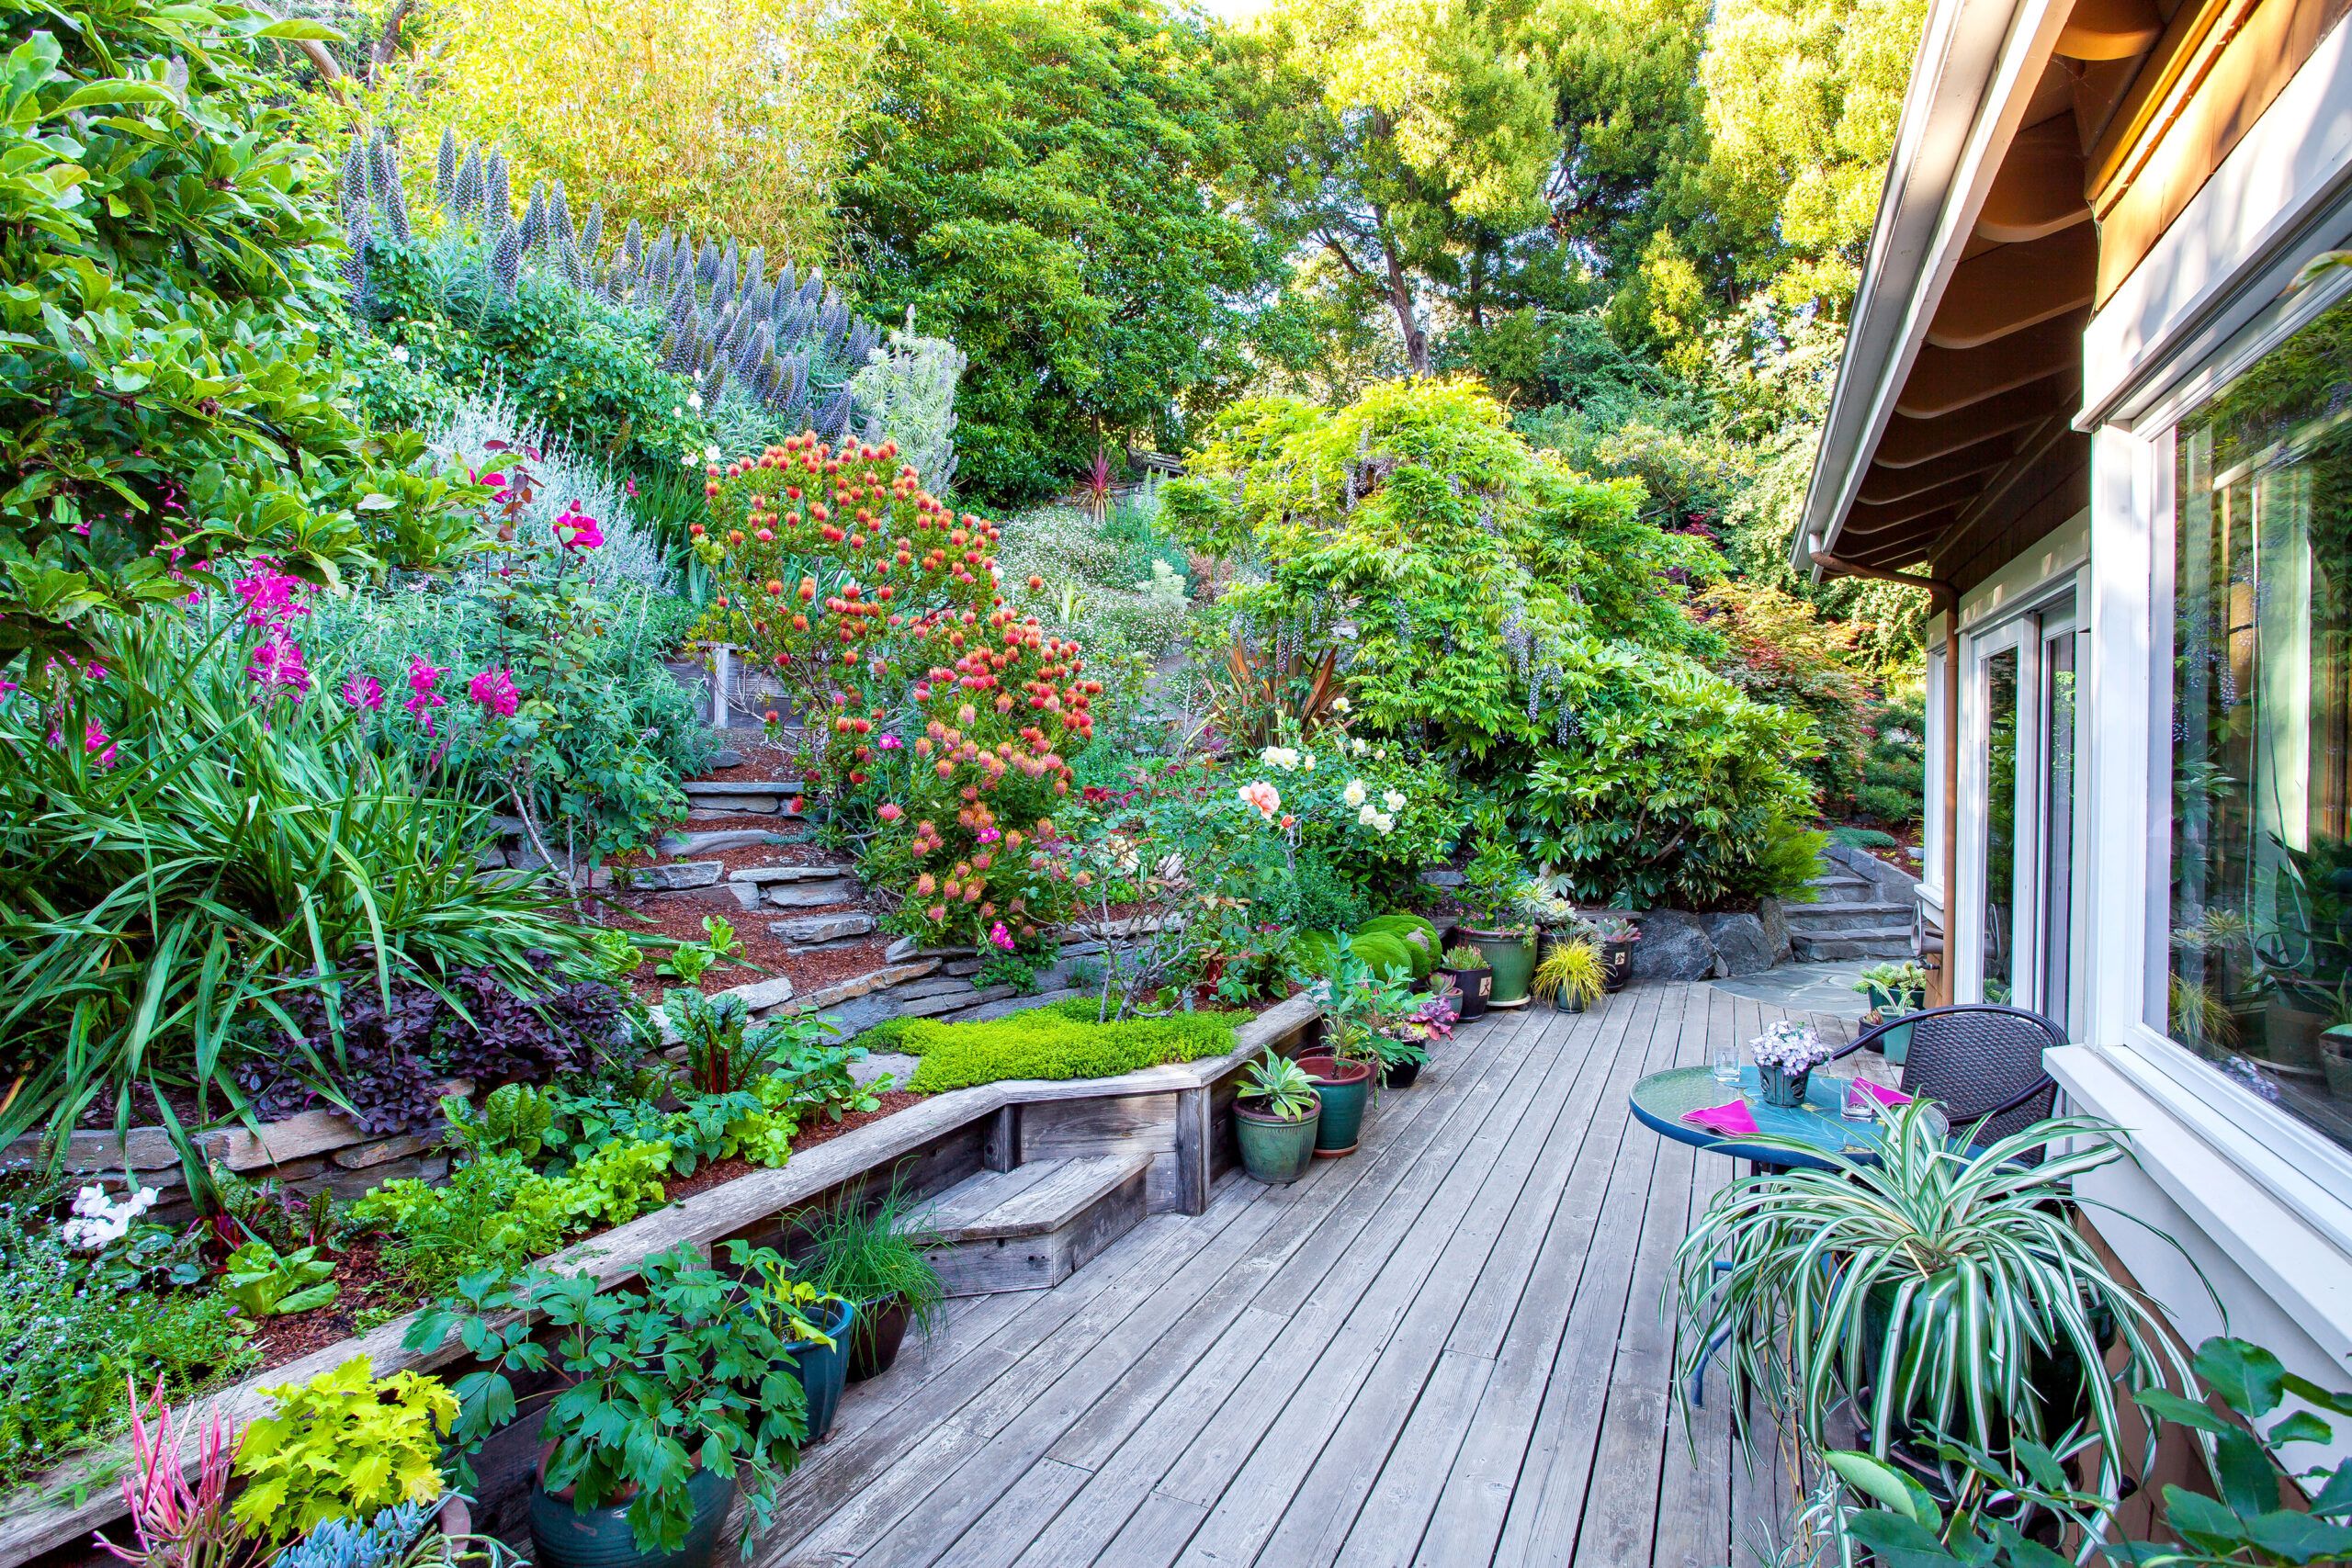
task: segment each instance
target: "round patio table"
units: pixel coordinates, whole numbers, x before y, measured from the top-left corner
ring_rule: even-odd
[[[1634,1118],[1662,1135],[1707,1151],[1751,1161],[1760,1171],[1828,1168],[1829,1161],[1717,1133],[1681,1119],[1690,1112],[1729,1103],[1733,1092],[1704,1066],[1653,1073],[1637,1081],[1630,1095]],[[1758,1070],[1751,1066],[1743,1068],[1740,1091],[1761,1134],[1806,1144],[1827,1155],[1873,1158],[1882,1123],[1876,1119],[1849,1121],[1840,1113],[1848,1078],[1815,1073],[1808,1081],[1806,1104],[1800,1108],[1777,1108],[1761,1102]]]

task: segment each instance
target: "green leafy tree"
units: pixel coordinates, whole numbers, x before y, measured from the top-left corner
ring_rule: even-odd
[[[1149,1],[894,0],[877,26],[872,106],[852,126],[855,153],[841,186],[843,229],[865,304],[887,319],[912,310],[918,329],[952,337],[971,360],[957,402],[964,489],[994,503],[1037,499],[1065,485],[1106,437],[1175,441],[1182,403],[1219,400],[1247,375],[1237,301],[1273,274],[1276,250],[1228,209],[1217,187],[1242,152],[1226,87],[1232,70],[1206,27]]]

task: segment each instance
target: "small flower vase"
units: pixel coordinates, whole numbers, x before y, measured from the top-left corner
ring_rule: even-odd
[[[1758,1070],[1761,1100],[1765,1105],[1785,1109],[1796,1109],[1805,1103],[1810,1069],[1791,1070],[1776,1066],[1761,1066]]]

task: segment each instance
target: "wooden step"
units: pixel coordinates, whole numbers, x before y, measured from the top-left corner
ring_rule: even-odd
[[[1056,1286],[1135,1226],[1145,1216],[1148,1154],[1029,1161],[1008,1171],[982,1173],[950,1190],[922,1212],[918,1220],[947,1245],[932,1257],[949,1297],[967,1296]]]

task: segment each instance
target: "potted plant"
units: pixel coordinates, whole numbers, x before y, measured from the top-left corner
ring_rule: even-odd
[[[848,1194],[816,1215],[808,1233],[810,1253],[795,1275],[818,1290],[846,1298],[856,1305],[846,1372],[847,1382],[858,1382],[885,1372],[895,1360],[910,1325],[927,1336],[944,1300],[944,1286],[928,1258],[942,1243],[918,1223],[902,1188],[895,1179],[888,1192],[869,1207],[859,1190]]]
[[[758,1285],[746,1308],[763,1318],[785,1344],[786,1359],[808,1401],[808,1442],[816,1444],[829,1436],[845,1387],[853,1327],[856,1318],[855,1303],[793,1277],[773,1251],[751,1248],[745,1242],[729,1242],[729,1261]]]
[[[1480,1016],[1487,1010],[1493,975],[1482,951],[1465,942],[1457,942],[1444,950],[1439,973],[1454,987],[1458,999],[1458,1017],[1464,1021]]]
[[[1298,1065],[1315,1085],[1321,1105],[1316,1145],[1317,1157],[1337,1157],[1353,1153],[1358,1145],[1364,1110],[1371,1095],[1373,1074],[1381,1062],[1373,1042],[1385,1022],[1407,1015],[1413,1006],[1408,982],[1374,974],[1350,953],[1341,953],[1332,976],[1317,983],[1315,994],[1323,1010],[1328,1049],[1299,1056]]]
[[[1437,988],[1421,998],[1408,1015],[1378,1032],[1371,1045],[1382,1066],[1381,1089],[1397,1090],[1411,1086],[1429,1059],[1430,1046],[1438,1040],[1449,1038],[1458,1016],[1458,994],[1441,978]]]
[[[1313,1082],[1295,1062],[1270,1052],[1246,1068],[1235,1104],[1237,1141],[1244,1168],[1254,1179],[1272,1184],[1285,1184],[1298,1179],[1312,1164],[1321,1104]],[[1243,1103],[1246,1100],[1261,1101],[1258,1109]]]
[[[434,1350],[456,1337],[480,1367],[453,1385],[460,1409],[451,1437],[471,1452],[515,1414],[513,1374],[557,1373],[539,1433],[546,1443],[528,1505],[535,1561],[548,1568],[701,1568],[710,1558],[740,1489],[745,1496],[747,1533],[770,1517],[780,1478],[793,1466],[807,1432],[805,1396],[787,1363],[788,1343],[773,1322],[747,1310],[754,1286],[704,1266],[684,1246],[645,1260],[639,1290],[605,1291],[592,1271],[567,1276],[532,1268],[506,1279],[487,1271],[461,1280],[455,1296],[419,1314],[403,1341],[413,1350]],[[542,1325],[553,1334],[548,1343],[533,1337]]]
[[[1925,969],[1916,962],[1877,964],[1862,970],[1853,988],[1865,994],[1879,1022],[1883,1023],[1917,1011],[1924,1007],[1927,978]],[[1893,1065],[1905,1063],[1912,1030],[1906,1026],[1879,1032],[1872,1043]]]
[[[1512,913],[1515,922],[1532,928],[1537,936],[1538,961],[1557,943],[1571,937],[1578,925],[1578,914],[1573,900],[1556,888],[1551,881],[1538,875],[1521,879],[1512,899]]]
[[[1621,991],[1631,982],[1634,948],[1641,934],[1639,925],[1629,917],[1610,912],[1585,916],[1580,920],[1588,938],[1599,945],[1604,975],[1604,990],[1611,994]]]
[[[1750,1042],[1750,1054],[1758,1070],[1760,1096],[1766,1105],[1795,1109],[1805,1102],[1810,1072],[1835,1055],[1835,1048],[1823,1042],[1815,1029],[1783,1020],[1769,1025],[1765,1033]]]
[[[2086,1117],[2045,1121],[1980,1148],[1957,1149],[1933,1104],[1921,1100],[1889,1111],[1868,1159],[1760,1136],[1818,1164],[1725,1186],[1679,1246],[1675,1258],[1682,1327],[1675,1386],[1686,1403],[1698,1396],[1701,1370],[1718,1363],[1730,1386],[1713,1396],[1736,1414],[1757,1403],[1812,1444],[1826,1446],[1832,1416],[1850,1407],[1878,1459],[1904,1447],[1933,1474],[1939,1434],[2003,1457],[2020,1443],[2055,1447],[2075,1427],[2098,1437],[2101,1479],[2110,1495],[2134,1448],[2119,1416],[2129,1395],[2166,1386],[2188,1388],[2187,1361],[2152,1306],[2110,1271],[2077,1219],[2079,1178],[2120,1157],[2112,1126]],[[2133,1473],[2146,1476],[2154,1439],[2149,1430]]]
[[[1481,829],[1478,847],[1466,868],[1460,896],[1476,923],[1464,927],[1459,934],[1482,954],[1492,976],[1487,1005],[1493,1008],[1511,1008],[1525,1005],[1534,962],[1533,940],[1531,929],[1518,919],[1516,901],[1523,875],[1519,857],[1499,825],[1490,820]]]
[[[1598,948],[1589,942],[1576,937],[1555,941],[1548,947],[1531,978],[1532,994],[1563,1011],[1582,1012],[1604,993],[1605,975]]]

